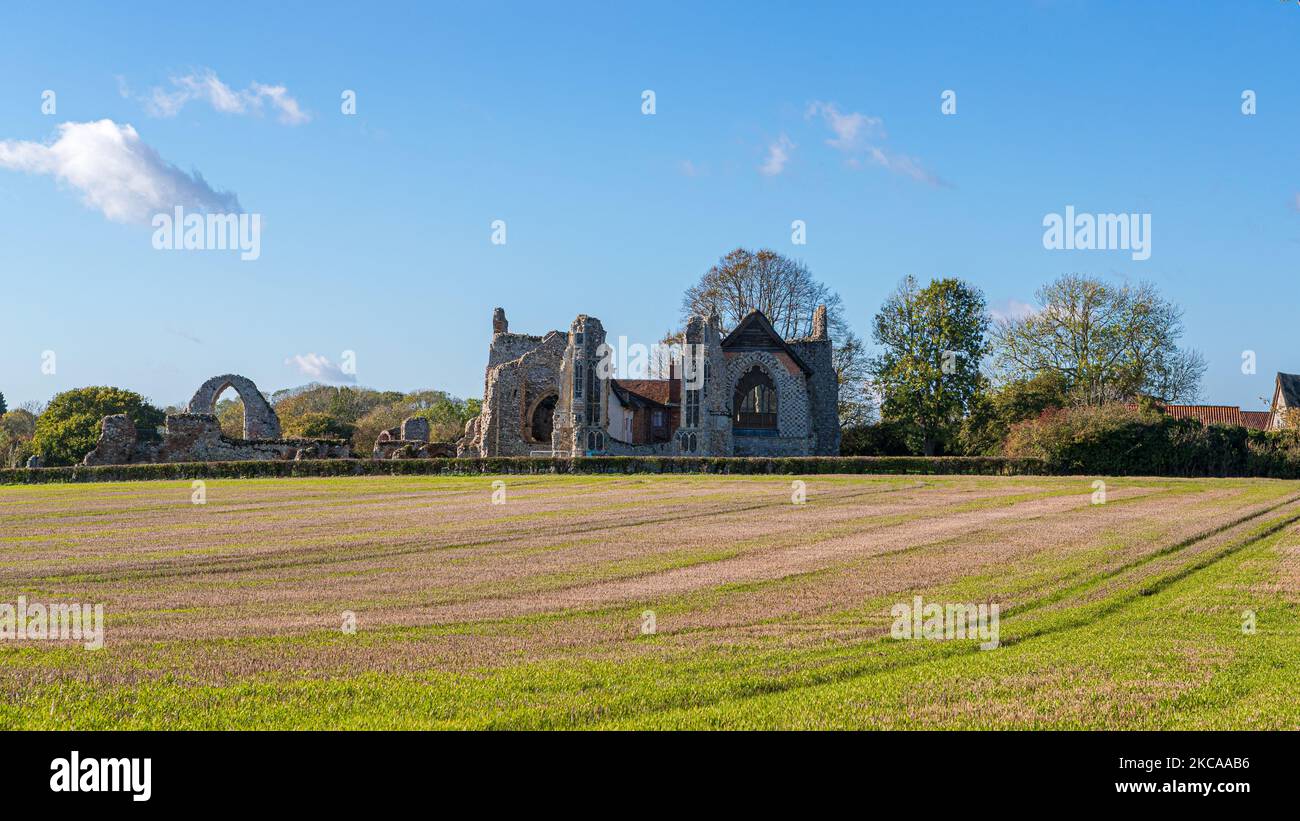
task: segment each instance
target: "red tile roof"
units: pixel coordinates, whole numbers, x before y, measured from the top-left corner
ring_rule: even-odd
[[[629,379],[616,379],[615,381],[619,387],[648,401],[657,404],[666,406],[674,403],[678,400],[674,395],[675,380]]]
[[[1237,406],[1201,405],[1165,405],[1159,407],[1168,415],[1174,418],[1196,419],[1206,425],[1215,424],[1237,426],[1266,430],[1271,427],[1272,415],[1271,411],[1243,411]]]
[[[1235,406],[1197,405],[1165,405],[1162,410],[1170,416],[1176,418],[1188,418],[1197,419],[1205,424],[1218,424],[1239,426],[1243,425],[1241,409]]]
[[[1273,412],[1267,411],[1241,411],[1242,424],[1247,427],[1262,430],[1267,430],[1271,429]]]

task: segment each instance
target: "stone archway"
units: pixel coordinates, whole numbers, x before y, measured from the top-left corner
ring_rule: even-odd
[[[535,442],[551,444],[554,423],[554,412],[559,396],[555,394],[550,394],[537,403],[529,417],[529,436]]]
[[[732,402],[733,426],[736,409],[736,391],[741,385],[741,381],[755,366],[759,366],[766,379],[770,379],[775,391],[776,430],[780,437],[803,437],[809,434],[809,407],[807,387],[801,371],[793,371],[769,351],[746,351],[727,359],[726,383],[730,388],[729,396]]]
[[[249,440],[275,440],[281,438],[281,427],[276,413],[251,380],[238,375],[228,374],[210,378],[196,391],[187,408],[187,412],[194,414],[214,414],[217,398],[228,388],[232,388],[239,394],[244,406],[244,420],[243,437]]]
[[[755,364],[741,378],[737,383],[733,393],[733,428],[738,429],[777,431],[777,419],[778,397],[775,383],[761,364]]]

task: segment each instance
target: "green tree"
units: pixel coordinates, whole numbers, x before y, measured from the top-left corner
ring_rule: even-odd
[[[0,467],[21,467],[32,453],[31,441],[35,431],[36,415],[25,409],[17,409],[0,415]]]
[[[1046,410],[1067,407],[1071,404],[1068,385],[1062,375],[1054,371],[1045,371],[1031,379],[1010,381],[1003,385],[981,393],[970,410],[963,424],[961,438],[963,452],[969,455],[1001,455],[1009,432],[1016,423],[1039,416]]]
[[[316,412],[310,412],[296,418],[292,427],[284,430],[284,435],[289,438],[330,439],[351,439],[355,430],[355,424],[343,421],[328,413]]]
[[[451,396],[443,391],[425,390],[402,395],[395,401],[377,406],[356,422],[356,428],[352,438],[354,450],[360,453],[369,452],[381,431],[398,426],[406,418],[418,416],[430,420],[430,436],[432,441],[452,441],[461,437],[466,421],[479,413],[481,400],[464,400]]]
[[[222,433],[229,438],[238,439],[243,439],[244,408],[243,401],[237,396],[232,399],[221,399],[216,403],[215,411]]]
[[[1162,297],[1152,284],[1115,285],[1087,276],[1072,274],[1062,277],[1037,291],[1038,309],[1024,317],[1000,321],[994,332],[994,365],[1001,381],[1027,380],[1046,372],[1054,372],[1067,382],[1073,403],[1095,406],[1115,401],[1130,402],[1145,394],[1167,402],[1195,399],[1207,364],[1198,352],[1177,346],[1183,332],[1181,309]]]
[[[0,392],[0,416],[2,416],[8,411],[7,406],[3,392]]]
[[[164,420],[163,412],[145,401],[139,394],[114,387],[98,386],[70,390],[56,395],[36,421],[32,446],[47,465],[71,465],[80,461],[94,447],[99,437],[103,416],[126,413],[132,420],[143,439],[157,438],[157,430]]]
[[[334,420],[333,428],[340,431],[343,426],[355,426],[358,421],[375,408],[401,401],[404,397],[403,393],[392,391],[379,391],[363,388],[329,386],[315,383],[277,392],[271,398],[283,430],[287,436],[306,436],[303,432],[309,425],[318,429],[323,423],[313,414],[323,414]],[[368,450],[373,441],[364,445]],[[314,421],[308,422],[310,416]]]
[[[964,417],[977,400],[984,383],[979,367],[988,349],[986,336],[990,322],[982,292],[955,278],[938,279],[921,289],[914,277],[907,276],[885,302],[873,323],[873,340],[884,349],[870,360],[868,371],[883,399],[881,410],[883,419],[902,422],[912,447],[928,456],[954,444]]]

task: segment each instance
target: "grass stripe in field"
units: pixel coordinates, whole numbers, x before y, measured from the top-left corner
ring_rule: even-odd
[[[261,510],[230,511],[198,528],[173,507],[119,520],[185,538],[190,544],[153,548],[146,533],[127,534],[55,517],[34,529],[31,549],[11,553],[0,567],[0,602],[23,591],[51,599],[104,595],[109,631],[104,651],[0,642],[0,727],[958,727],[1300,727],[1297,503],[1292,484],[1249,480],[1106,480],[1111,502],[1090,506],[1091,478],[807,477],[811,503],[799,510],[789,504],[789,477],[639,477],[538,477],[520,496],[520,519],[485,505],[454,520],[433,546],[408,524],[425,492],[450,507],[491,485],[487,476],[461,486],[420,478],[316,480],[250,480],[230,489]],[[889,602],[915,591],[934,601],[1004,600],[1001,649],[980,653],[972,643],[887,640]],[[62,539],[84,539],[105,566],[88,575],[63,564]],[[354,519],[324,517],[316,531],[302,531],[297,521],[365,489]],[[95,500],[103,510],[157,504],[157,496],[133,494]],[[345,637],[333,625],[342,607],[359,611],[361,633]],[[231,553],[260,518],[271,545]],[[620,493],[639,493],[674,510],[638,512]],[[660,634],[640,636],[638,614],[649,607],[660,615]],[[621,587],[662,592],[600,600],[590,594]],[[1248,606],[1260,615],[1257,635],[1241,634],[1241,611]],[[43,500],[46,513],[78,504],[76,492]],[[463,602],[468,619],[433,615],[447,601]],[[588,519],[530,515],[554,503]],[[501,604],[503,617],[472,615],[485,601]],[[736,573],[775,572],[774,577],[743,580]],[[689,532],[708,533],[703,540],[675,542]]]

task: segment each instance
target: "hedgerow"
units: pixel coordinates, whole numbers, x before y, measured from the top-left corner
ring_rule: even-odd
[[[1118,405],[1048,411],[1036,418],[1013,425],[1004,446],[1007,456],[1043,460],[1048,471],[1055,474],[1136,475],[1188,477],[1243,477],[1300,478],[1300,434],[1295,431],[1263,431],[1237,426],[1205,425],[1194,419],[1177,419],[1159,412]]]
[[[513,474],[899,474],[1037,475],[1047,473],[1043,460],[990,457],[799,457],[773,458],[715,457],[617,457],[542,458],[528,457],[453,458],[389,460],[349,459],[136,464],[0,470],[0,484],[192,479],[355,476]]]

